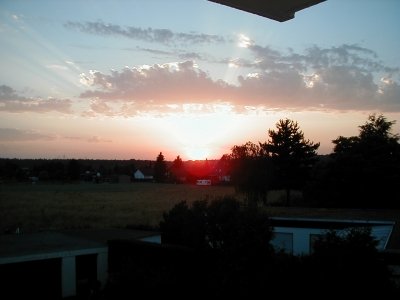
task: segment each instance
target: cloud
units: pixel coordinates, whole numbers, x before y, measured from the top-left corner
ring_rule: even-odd
[[[55,111],[53,112],[58,112],[68,114],[72,113],[71,109],[72,101],[68,99],[64,99],[50,98],[46,99],[36,98],[28,98],[18,95],[15,90],[10,87],[6,85],[0,85],[0,111],[3,111],[15,113],[28,112],[45,113]]]
[[[114,24],[107,24],[100,21],[96,22],[87,22],[83,23],[70,21],[64,24],[65,27],[86,33],[105,36],[122,36],[131,39],[155,43],[159,43],[169,45],[177,43],[188,44],[198,44],[221,43],[226,42],[225,38],[221,36],[194,32],[185,33],[181,32],[174,32],[168,29],[155,29],[150,27],[146,28],[134,27],[130,26],[124,27]]]
[[[145,52],[157,55],[173,57],[177,57],[181,60],[201,60],[215,62],[215,60],[213,60],[208,57],[206,57],[206,55],[195,52],[188,52],[181,50],[177,50],[173,52],[171,51],[166,51],[155,49],[137,47],[136,49]],[[125,49],[128,50],[130,49]]]
[[[386,66],[379,60],[377,53],[369,49],[356,45],[345,44],[337,47],[325,48],[314,46],[305,49],[304,53],[295,53],[291,48],[287,53],[275,50],[268,46],[264,47],[256,44],[253,44],[247,47],[255,59],[252,66],[261,70],[274,70],[279,71],[291,69],[295,69],[299,71],[316,70],[322,70],[334,67],[350,67],[361,72],[384,72],[393,74],[399,72],[399,67],[394,68]]]
[[[46,68],[56,70],[68,70],[68,67],[63,65],[55,64],[49,64],[51,65],[46,65]]]
[[[233,62],[236,66],[251,67],[257,70],[252,75],[239,77],[241,99],[248,95],[252,102],[257,105],[265,105],[280,108],[315,109],[354,110],[364,110],[400,111],[400,95],[398,81],[394,80],[399,74],[399,68],[386,66],[374,51],[357,45],[351,45],[345,44],[337,47],[325,48],[314,46],[307,49],[302,53],[295,53],[291,48],[287,52],[274,50],[268,46],[263,47],[255,44],[246,47],[253,54],[254,62],[237,60]],[[380,80],[385,77],[390,80]]]
[[[245,35],[243,34],[239,34],[238,39],[239,39],[238,46],[241,48],[247,48],[255,44],[255,42]]]
[[[194,52],[186,52],[182,53],[179,53],[178,55],[179,59],[186,60],[206,60],[201,54]]]
[[[140,51],[149,53],[159,55],[163,55],[170,56],[176,54],[173,52],[169,51],[165,51],[157,49],[153,49],[140,47],[137,47],[133,49],[131,48],[126,48],[123,50],[134,50],[134,51],[138,50]]]
[[[79,141],[81,141],[91,143],[108,143],[112,142],[111,140],[102,138],[103,137],[97,136],[83,137],[67,136],[69,137],[64,137],[64,139]]]
[[[93,136],[89,138],[88,137],[87,142],[94,143],[108,143],[112,142],[111,140],[100,138],[102,137],[97,136]]]
[[[56,139],[56,136],[53,135],[43,134],[37,131],[31,130],[23,130],[12,128],[0,128],[0,141],[3,142],[10,142],[31,141],[36,141],[40,140],[49,141]]]
[[[23,130],[15,128],[0,128],[0,142],[20,142],[25,141],[53,141],[63,139],[72,140],[90,143],[111,143],[112,141],[103,137],[95,135],[87,137],[83,136],[63,136],[50,134],[46,134],[36,130]]]
[[[123,48],[123,50],[132,51],[137,51],[146,52],[155,55],[165,57],[177,57],[181,60],[201,60],[205,61],[216,62],[215,59],[212,59],[206,55],[200,53],[194,52],[187,52],[183,50],[166,51],[164,50],[155,49],[139,47],[135,47],[137,48]]]
[[[92,71],[87,74],[81,74],[81,82],[90,87],[95,88],[95,90],[88,90],[80,95],[81,98],[90,98],[108,100],[122,100],[130,102],[162,104],[176,103],[199,102],[218,99],[224,95],[224,90],[229,87],[224,81],[214,81],[192,61],[185,61],[176,63],[158,64],[151,66],[145,66],[129,68],[127,67],[120,71],[112,71],[109,75],[96,71]]]
[[[90,99],[90,110],[84,113],[88,116],[102,115],[113,116],[133,116],[144,112],[167,113],[184,111],[183,104],[202,104],[205,111],[209,111],[214,103],[228,103],[234,107],[238,113],[248,106],[270,109],[317,110],[400,111],[400,97],[399,68],[385,65],[374,51],[355,45],[342,45],[337,47],[325,48],[314,46],[297,53],[290,49],[286,51],[279,51],[267,46],[260,46],[249,40],[245,50],[252,55],[246,58],[228,58],[217,61],[232,67],[236,67],[239,71],[250,70],[249,74],[237,76],[237,85],[213,79],[192,60],[172,63],[127,67],[121,70],[107,73],[96,71],[81,74],[81,82],[89,88],[79,96]]]

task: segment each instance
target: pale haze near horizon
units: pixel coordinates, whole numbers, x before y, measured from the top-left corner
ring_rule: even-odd
[[[4,0],[0,5],[0,158],[43,158],[154,159],[162,151],[168,161],[179,155],[184,159],[218,159],[234,145],[268,140],[267,132],[281,118],[297,120],[307,139],[322,143],[317,153],[326,154],[332,151],[332,140],[340,136],[358,135],[358,125],[364,124],[371,113],[382,114],[389,120],[397,120],[393,133],[400,133],[400,64],[399,1],[385,1],[329,0],[298,12],[293,20],[282,23],[204,0],[176,1],[12,1]]]

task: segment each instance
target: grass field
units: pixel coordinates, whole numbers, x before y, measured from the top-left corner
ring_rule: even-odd
[[[169,210],[177,203],[184,200],[190,203],[196,200],[208,199],[211,201],[217,197],[227,195],[233,195],[238,199],[243,199],[243,195],[235,194],[234,188],[230,186],[206,186],[146,183],[117,184],[101,183],[103,184],[83,183],[79,184],[18,184],[12,185],[0,184],[0,234],[14,232],[18,226],[23,232],[33,232],[43,230],[73,229],[86,228],[154,228],[158,226],[164,212]],[[400,221],[400,209],[337,209],[294,207],[282,207],[284,191],[271,191],[268,195],[269,206],[264,207],[270,216],[329,218],[350,219],[381,220],[393,220]]]
[[[196,200],[211,199],[220,196],[235,194],[234,188],[229,186],[206,186],[146,183],[116,184],[104,184],[82,183],[80,184],[36,184],[0,185],[0,234],[10,230],[14,231],[18,227],[27,232],[49,229],[82,228],[108,228],[136,226],[154,227],[158,225],[164,211],[171,209],[177,203],[184,200],[189,203]]]

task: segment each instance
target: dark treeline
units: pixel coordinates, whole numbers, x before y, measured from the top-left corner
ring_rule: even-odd
[[[43,181],[68,181],[91,180],[93,174],[101,173],[102,178],[110,178],[117,175],[127,175],[131,176],[136,169],[138,165],[153,165],[153,161],[119,160],[102,160],[80,159],[0,159],[0,178],[4,181],[12,181],[25,182],[34,180]]]
[[[397,185],[400,181],[400,152],[399,135],[391,132],[395,122],[386,120],[384,116],[370,115],[366,124],[359,126],[359,136],[345,137],[341,136],[334,140],[334,152],[326,159],[315,166],[311,179],[305,189],[305,195],[311,204],[328,206],[381,208],[400,207],[400,191]]]
[[[332,141],[334,145],[334,151],[330,155],[318,156],[316,152],[320,144],[305,139],[303,133],[296,122],[288,119],[279,121],[276,125],[276,130],[268,130],[269,139],[265,142],[256,144],[248,142],[240,146],[233,146],[231,154],[226,155],[222,158],[231,169],[232,181],[236,188],[246,194],[249,202],[268,202],[267,195],[270,190],[286,190],[286,205],[296,205],[330,207],[385,208],[400,208],[400,191],[397,186],[400,181],[400,151],[399,136],[391,132],[395,121],[389,121],[383,116],[370,115],[364,125],[359,126],[359,135],[350,137],[340,136]],[[300,191],[302,196],[294,202],[291,196],[291,191]]]
[[[160,153],[155,160],[138,160],[134,159],[126,160],[73,159],[16,159],[0,158],[0,182],[28,182],[35,180],[42,182],[66,182],[89,181],[99,173],[101,182],[113,181],[118,175],[125,175],[131,177],[134,181],[134,173],[139,170],[152,177],[150,181],[166,183],[195,183],[197,179],[212,178],[214,184],[219,183],[218,174],[219,160],[210,160],[182,161],[179,155],[174,161],[166,161],[162,153]]]

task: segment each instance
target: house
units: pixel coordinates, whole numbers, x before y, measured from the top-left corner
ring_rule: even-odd
[[[282,250],[290,254],[297,255],[306,255],[311,254],[314,240],[323,235],[329,230],[334,230],[345,233],[349,228],[367,227],[371,229],[371,234],[379,243],[377,247],[380,251],[386,250],[393,230],[395,225],[394,221],[357,220],[331,219],[307,218],[302,218],[274,217],[270,219],[274,230],[274,237],[272,241],[272,244],[276,250]]]
[[[333,229],[341,231],[351,227],[370,227],[372,235],[380,241],[379,248],[383,251],[400,250],[400,211],[395,209],[362,209],[340,208],[320,208],[298,207],[286,207],[283,209],[280,207],[268,207],[268,213],[271,220],[271,224],[274,228],[276,237],[282,241],[275,240],[279,244],[285,244],[290,247],[286,248],[294,254],[309,253],[311,241],[316,235],[323,234],[329,229]],[[303,246],[299,246],[299,240],[303,240]]]
[[[318,236],[332,229],[342,232],[351,227],[370,227],[372,236],[379,241],[378,248],[384,261],[385,261],[392,273],[393,280],[400,286],[400,211],[397,209],[342,209],[338,208],[326,209],[328,208],[287,207],[283,210],[278,207],[268,207],[271,223],[274,228],[274,237],[271,242],[274,247],[295,255],[308,254],[312,252],[313,243]]]
[[[153,170],[149,168],[146,168],[141,170],[139,169],[138,169],[134,172],[133,176],[134,180],[143,181],[149,181],[153,180],[154,176],[153,175]]]

